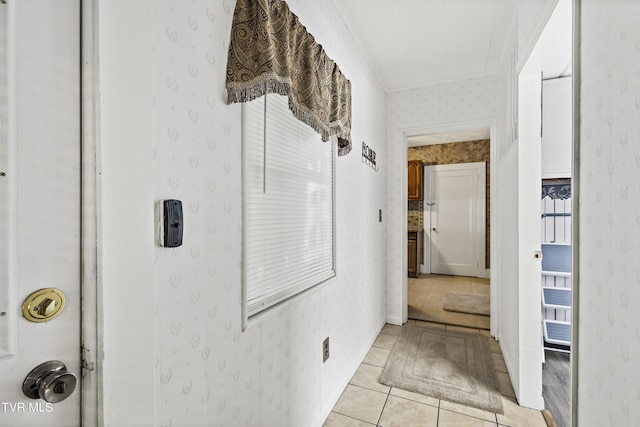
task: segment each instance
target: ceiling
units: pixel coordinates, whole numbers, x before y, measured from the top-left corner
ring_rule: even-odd
[[[332,0],[358,43],[385,90],[391,92],[422,87],[439,83],[498,73],[516,11],[514,3],[503,0]],[[571,74],[571,0],[560,0],[557,5],[539,41],[543,68],[543,79],[554,78]],[[442,134],[425,136],[410,142],[412,146],[432,144],[451,139],[459,141],[483,139],[488,129],[479,129],[474,131],[465,131],[464,135],[454,136]]]
[[[333,0],[335,4],[372,66],[384,88],[389,92],[421,87],[440,82],[464,79],[498,72],[504,48],[510,29],[515,9],[504,0]]]

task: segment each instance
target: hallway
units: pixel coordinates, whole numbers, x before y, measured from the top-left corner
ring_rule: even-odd
[[[369,427],[373,426],[390,427],[493,427],[546,427],[547,425],[540,411],[524,408],[517,405],[499,346],[486,330],[464,328],[433,323],[429,326],[479,333],[487,337],[491,350],[502,396],[505,414],[498,414],[389,387],[378,382],[399,335],[402,327],[388,324],[384,326],[364,360],[348,384],[322,427]]]
[[[489,296],[490,292],[489,280],[480,278],[456,276],[432,275],[421,274],[419,278],[408,278],[407,284],[408,288],[408,315],[409,319],[421,320],[431,322],[489,330],[490,326],[490,316],[485,316],[443,310],[443,295],[448,292],[471,293]]]

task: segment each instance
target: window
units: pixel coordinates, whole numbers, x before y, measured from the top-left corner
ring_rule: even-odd
[[[335,276],[334,237],[334,141],[323,143],[319,134],[295,118],[288,107],[287,97],[271,94],[243,104],[243,291],[246,317],[250,317],[272,306],[290,298],[330,278]]]

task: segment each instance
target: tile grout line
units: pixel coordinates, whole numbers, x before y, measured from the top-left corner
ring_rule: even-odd
[[[365,386],[354,384],[350,382],[348,385],[352,385],[351,386],[360,388],[365,390],[372,391],[378,393],[384,394],[385,393],[389,394],[390,390],[389,392],[381,392],[383,391],[373,389]]]
[[[330,412],[335,413],[348,418],[351,419],[358,421],[363,422],[367,424],[372,424],[367,421],[347,414],[346,414],[336,411],[333,410]]]
[[[390,388],[384,403],[382,407],[382,410],[375,425],[378,426],[380,425],[380,422],[385,409],[387,403],[390,395],[391,388]]]
[[[389,389],[387,393],[387,396],[383,405],[382,408],[381,412],[376,423],[376,427],[380,425],[380,422],[388,401],[391,394],[392,387],[389,387]],[[396,334],[396,338],[393,345],[392,346],[389,350],[392,352],[398,339]],[[388,362],[388,357],[384,367],[381,368],[386,369],[386,366]],[[382,330],[379,334],[379,335],[383,333]],[[378,378],[377,382],[380,383]],[[392,334],[388,334],[386,335],[390,335]]]

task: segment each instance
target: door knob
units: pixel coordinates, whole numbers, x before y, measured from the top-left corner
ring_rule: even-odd
[[[434,226],[432,229],[432,231],[437,232],[437,230]]]
[[[48,361],[36,367],[28,374],[23,383],[23,393],[28,397],[32,399],[42,399],[50,403],[58,403],[70,396],[74,392],[77,382],[77,378],[73,373],[68,372],[66,366],[61,361]]]

